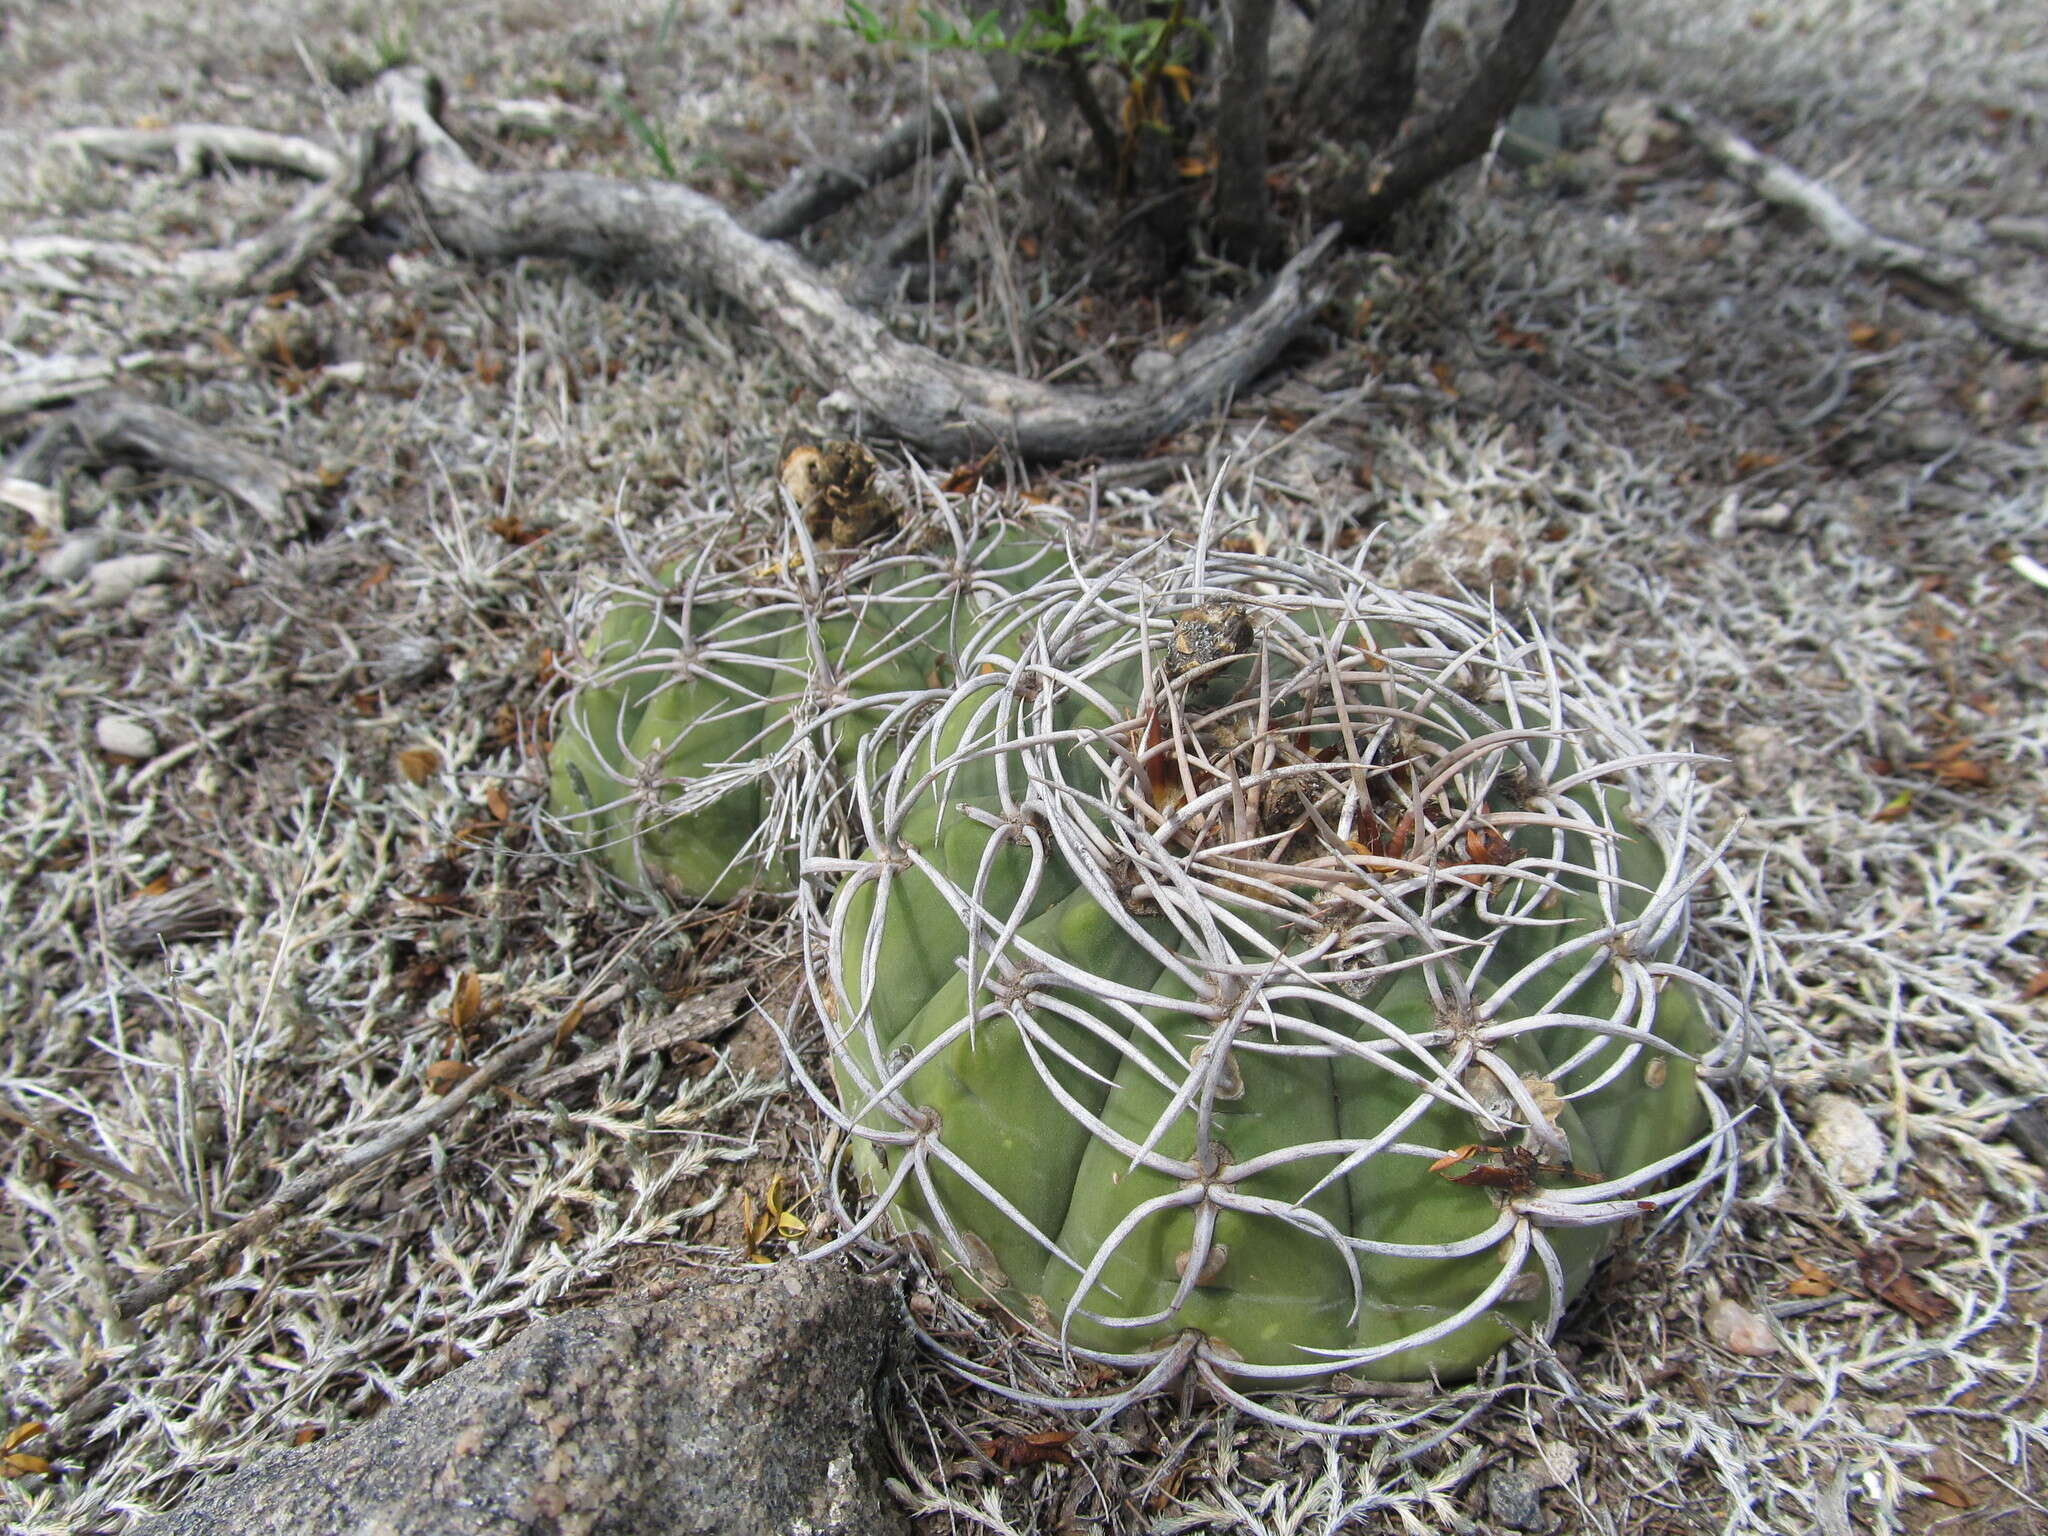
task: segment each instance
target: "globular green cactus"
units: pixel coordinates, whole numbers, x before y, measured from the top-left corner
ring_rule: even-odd
[[[852,496],[821,495],[795,454],[784,469],[806,518],[766,541],[731,523],[699,528],[692,555],[644,569],[640,580],[598,591],[587,640],[559,663],[567,685],[554,714],[547,813],[551,830],[590,854],[626,885],[679,902],[723,902],[747,891],[786,892],[793,880],[788,831],[797,809],[830,792],[830,779],[893,700],[946,682],[974,615],[997,595],[1021,591],[1053,564],[1047,540],[945,500],[901,528],[872,483],[872,461],[851,444],[831,447],[866,471]]]
[[[1726,1063],[1742,1012],[1735,998],[1684,966],[1690,894],[1718,861],[1696,845],[1683,763],[1648,749],[1613,702],[1564,655],[1478,605],[1385,591],[1351,567],[1303,554],[1269,558],[1204,547],[1160,564],[1056,582],[987,616],[952,686],[898,712],[862,749],[856,800],[868,849],[851,859],[813,838],[802,904],[825,962],[815,980],[834,1080],[824,1102],[876,1200],[854,1230],[880,1218],[928,1235],[962,1285],[1073,1352],[1161,1378],[1191,1368],[1219,1394],[1344,1371],[1366,1379],[1466,1378],[1519,1334],[1547,1334],[1623,1223],[1687,1198],[1726,1160],[1729,1126],[1701,1066]]]

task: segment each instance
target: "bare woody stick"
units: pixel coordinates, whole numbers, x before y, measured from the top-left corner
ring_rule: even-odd
[[[1334,225],[1304,248],[1267,286],[1220,325],[1191,342],[1164,376],[1113,391],[1058,387],[957,363],[896,337],[879,319],[858,309],[785,245],[752,235],[717,203],[672,183],[618,179],[574,172],[491,174],[473,164],[433,115],[436,87],[424,71],[403,70],[385,74],[380,84],[393,121],[413,129],[419,149],[412,178],[434,236],[470,257],[500,259],[537,255],[646,267],[671,279],[723,293],[747,309],[797,368],[834,392],[826,403],[940,457],[966,457],[1000,444],[1027,458],[1055,460],[1140,450],[1212,409],[1264,369],[1318,308],[1323,295],[1310,276],[1339,233]]]
[[[1824,185],[1798,172],[1730,130],[1707,119],[1683,104],[1665,103],[1660,111],[1685,129],[1723,172],[1766,201],[1801,215],[1832,245],[1862,265],[1903,280],[1909,293],[1968,314],[1985,333],[2016,352],[2029,357],[2048,356],[2048,325],[2011,314],[1987,294],[1981,270],[1973,260],[1880,233],[1861,220]]]
[[[880,183],[901,175],[925,157],[928,147],[950,148],[953,110],[937,102],[931,108],[894,129],[854,161],[844,165],[814,165],[795,172],[784,185],[741,216],[739,222],[749,232],[766,239],[786,239],[835,212]],[[1008,117],[1008,101],[1002,94],[992,91],[976,96],[961,115],[960,127],[969,138],[994,132]]]

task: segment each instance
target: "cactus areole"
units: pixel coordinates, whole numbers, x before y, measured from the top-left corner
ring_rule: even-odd
[[[1623,1225],[1681,1202],[1726,1163],[1729,1123],[1709,1085],[1739,1023],[1738,1001],[1684,965],[1690,894],[1715,863],[1693,837],[1684,765],[1647,748],[1615,704],[1566,657],[1477,605],[1383,590],[1350,567],[1311,556],[1238,556],[1211,546],[1094,578],[1074,574],[988,611],[960,654],[955,683],[905,702],[858,745],[855,802],[866,851],[810,840],[803,897],[831,1056],[830,1110],[874,1202],[860,1218],[926,1234],[960,1285],[1076,1355],[1163,1377],[1192,1368],[1220,1395],[1327,1376],[1448,1381],[1470,1376],[1517,1336],[1547,1335]]]

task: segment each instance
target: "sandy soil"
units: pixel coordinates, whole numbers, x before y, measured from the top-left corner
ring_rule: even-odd
[[[632,1286],[653,1266],[741,1261],[742,1197],[804,1187],[817,1127],[760,1024],[619,1064],[545,1097],[491,1097],[252,1247],[219,1279],[131,1323],[114,1298],[308,1169],[369,1141],[470,1061],[612,980],[625,994],[566,1041],[558,1062],[605,1050],[688,996],[788,949],[771,916],[705,918],[658,932],[527,839],[550,664],[575,596],[688,514],[764,503],[778,446],[814,399],[727,305],[560,263],[480,270],[380,222],[271,302],[204,299],[151,262],[258,232],[301,188],[271,171],[112,166],[45,146],[57,128],[218,121],[342,144],[375,113],[356,79],[401,52],[439,72],[472,144],[498,164],[654,173],[618,102],[660,127],[685,180],[740,205],[807,158],[865,137],[962,67],[859,46],[817,4],[444,4],[407,23],[347,4],[37,5],[0,11],[0,377],[55,355],[129,360],[135,390],[317,481],[319,531],[293,537],[208,488],[127,464],[69,475],[60,511],[0,508],[0,1111],[4,1522],[21,1532],[114,1532],[257,1451],[344,1427],[558,1307]],[[2046,1529],[2048,1189],[2023,1109],[2047,1094],[2048,595],[2012,557],[2048,558],[2048,372],[1848,264],[1795,222],[1763,211],[1641,112],[1659,94],[1719,115],[1833,187],[1873,224],[1983,257],[2017,304],[2048,287],[2025,230],[2048,222],[2048,46],[2011,5],[1790,3],[1590,5],[1567,36],[1554,89],[1570,155],[1524,174],[1499,166],[1417,213],[1387,252],[1350,254],[1322,321],[1260,392],[1168,445],[1167,468],[1081,467],[1038,477],[1033,494],[1172,527],[1215,485],[1317,538],[1365,528],[1405,580],[1487,585],[1628,689],[1657,741],[1716,752],[1708,815],[1766,918],[1761,944],[1725,909],[1705,913],[1702,963],[1753,989],[1775,1069],[1752,1073],[1740,1187],[1632,1246],[1510,1391],[1464,1420],[1335,1449],[1195,1404],[1149,1403],[1041,1465],[1006,1474],[983,1448],[1061,1425],[914,1366],[891,1427],[899,1493],[926,1531],[2026,1532]],[[1225,270],[1158,284],[1134,262],[1088,260],[1088,211],[1036,222],[1025,155],[1007,138],[989,148],[951,246],[965,290],[899,313],[905,332],[974,361],[1115,380],[1233,282]],[[892,190],[806,238],[820,262],[849,261],[899,205]],[[1768,1353],[1737,1354],[1707,1317],[1725,1299],[1761,1318]],[[94,560],[161,555],[154,577],[124,594],[86,576]],[[48,235],[103,241],[96,255],[24,244]],[[0,449],[31,447],[36,421],[13,418]]]

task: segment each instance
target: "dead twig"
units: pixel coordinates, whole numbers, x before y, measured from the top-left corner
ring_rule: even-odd
[[[94,460],[133,456],[216,487],[253,510],[278,532],[292,536],[304,530],[306,520],[297,504],[303,487],[299,476],[274,461],[194,425],[172,411],[112,388],[82,395],[39,439],[35,450],[17,470],[27,478],[48,481],[51,462],[64,454],[68,438]]]
[[[1424,120],[1332,190],[1332,199],[1348,235],[1362,238],[1375,232],[1391,214],[1424,188],[1487,152],[1497,128],[1521,97],[1573,7],[1574,0],[1519,0],[1464,91],[1448,106]]]
[[[1883,234],[1867,225],[1823,185],[1764,152],[1739,135],[1679,103],[1663,103],[1662,114],[1685,129],[1720,170],[1769,203],[1800,214],[1833,246],[1860,264],[1903,281],[1910,295],[1967,313],[1985,333],[2016,352],[2031,357],[2048,355],[2048,326],[2010,313],[1986,293],[1981,269],[1972,259]]]
[[[273,291],[290,284],[308,261],[328,250],[359,228],[379,192],[407,166],[412,150],[410,135],[401,128],[361,136],[354,154],[343,161],[340,173],[306,193],[291,210],[259,234],[225,249],[187,253],[177,264],[179,272],[210,292],[235,294]]]
[[[1265,368],[1320,305],[1322,293],[1310,277],[1339,232],[1333,225],[1295,256],[1262,291],[1182,351],[1173,367],[1139,384],[1112,391],[1057,387],[951,361],[893,335],[881,321],[849,302],[785,245],[753,236],[715,202],[672,183],[616,179],[574,172],[491,174],[474,165],[434,116],[434,85],[422,71],[401,69],[379,81],[393,120],[412,126],[419,145],[413,180],[432,231],[446,246],[475,258],[503,259],[539,255],[650,267],[670,279],[719,291],[749,310],[794,365],[832,391],[824,406],[945,458],[968,457],[993,445],[1006,445],[1027,459],[1058,460],[1142,449],[1213,408]]]
[[[552,1020],[512,1039],[452,1086],[446,1094],[363,1145],[302,1172],[249,1215],[208,1238],[190,1257],[163,1269],[115,1298],[120,1317],[134,1318],[216,1272],[225,1261],[314,1202],[339,1183],[395,1152],[401,1151],[454,1117],[519,1063],[549,1044],[559,1026]]]
[[[764,239],[785,240],[827,217],[880,184],[908,171],[937,143],[946,143],[956,123],[969,138],[994,132],[1008,119],[1009,107],[1005,94],[992,90],[977,95],[964,110],[937,101],[927,111],[904,122],[847,165],[812,165],[796,171],[783,186],[746,212],[738,221],[742,228]]]
[[[283,707],[284,700],[272,700],[253,706],[210,728],[194,738],[162,753],[141,766],[124,786],[125,792],[132,795],[158,777],[181,764],[204,749],[216,744],[245,726],[267,717]]]
[[[2020,1102],[2009,1111],[2002,1135],[2039,1167],[2048,1170],[2048,1116],[2034,1103]],[[2018,1091],[1988,1072],[1966,1066],[1958,1074],[1975,1092],[1994,1098],[2013,1096],[2024,1098]]]
[[[946,229],[966,187],[969,175],[957,157],[949,157],[942,167],[928,196],[876,242],[860,272],[847,286],[849,296],[864,307],[875,307],[886,301],[906,275],[903,267],[924,257],[943,242]]]
[[[98,127],[79,128],[52,134],[46,144],[50,149],[71,150],[110,161],[134,164],[172,163],[181,177],[193,180],[211,163],[254,165],[291,172],[320,182],[343,178],[350,169],[344,157],[313,141],[295,136],[229,125],[188,124],[160,129],[132,130]]]
[[[621,1067],[634,1058],[688,1043],[710,1041],[734,1028],[740,1021],[734,1009],[747,990],[746,983],[734,982],[717,986],[684,1000],[667,1015],[640,1032],[621,1029],[614,1049],[590,1051],[577,1059],[551,1069],[519,1085],[522,1095],[541,1102],[569,1087]]]
[[[84,1147],[80,1143],[49,1126],[36,1116],[0,1099],[0,1118],[28,1131],[65,1158],[82,1167],[90,1167],[147,1198],[166,1211],[177,1211],[189,1203],[176,1194],[139,1177],[119,1164]]]

